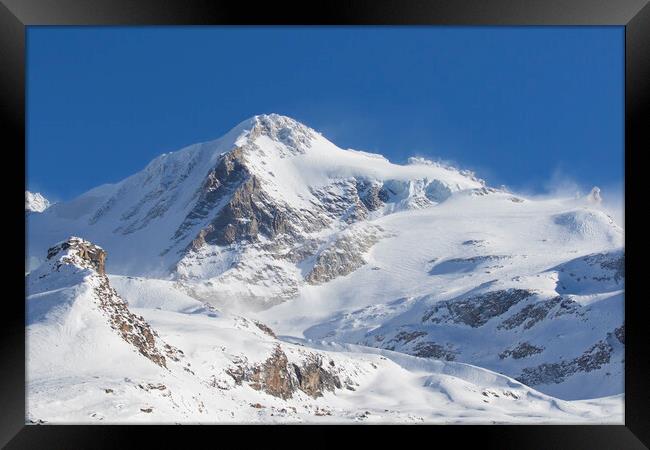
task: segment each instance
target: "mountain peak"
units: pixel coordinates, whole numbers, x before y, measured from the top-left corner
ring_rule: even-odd
[[[242,129],[242,133],[238,139],[246,138],[250,141],[254,141],[263,136],[280,143],[292,150],[303,153],[311,146],[311,142],[320,134],[294,119],[287,116],[272,113],[266,114],[256,115],[240,124],[236,129]]]
[[[75,236],[71,236],[66,240],[55,245],[48,249],[47,259],[51,261],[56,260],[58,266],[65,264],[72,265],[82,268],[94,270],[101,275],[105,275],[105,266],[106,252],[100,247],[90,242]]]
[[[52,204],[42,194],[38,193],[33,193],[29,191],[25,191],[25,211],[30,212],[42,212],[48,208]]]

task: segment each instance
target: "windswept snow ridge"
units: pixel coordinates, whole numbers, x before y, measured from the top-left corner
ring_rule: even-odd
[[[42,212],[46,210],[50,206],[50,202],[43,196],[39,193],[33,193],[29,191],[25,191],[25,212]]]

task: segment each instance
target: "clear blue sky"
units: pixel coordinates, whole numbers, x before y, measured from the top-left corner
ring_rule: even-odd
[[[155,156],[193,143],[217,138],[241,121],[255,114],[273,112],[288,115],[322,132],[337,145],[381,153],[394,162],[404,162],[410,154],[440,158],[474,170],[491,184],[539,193],[549,189],[549,181],[569,178],[583,187],[621,185],[623,180],[624,126],[624,29],[620,27],[414,27],[325,27],[321,28],[199,27],[142,27],[136,28],[30,27],[28,31],[27,148],[28,187],[59,200],[69,199],[99,184],[117,181],[143,168]]]

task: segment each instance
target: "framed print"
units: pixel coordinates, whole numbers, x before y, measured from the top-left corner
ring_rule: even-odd
[[[645,1],[603,2],[364,2],[315,4],[311,11],[273,5],[190,2],[145,3],[2,1],[3,116],[10,139],[6,156],[24,153],[6,166],[24,182],[24,220],[6,241],[23,246],[25,274],[6,277],[18,293],[5,299],[2,380],[2,444],[10,448],[87,448],[149,445],[172,436],[212,439],[227,430],[241,436],[242,426],[254,425],[261,442],[299,432],[331,439],[333,432],[355,433],[373,425],[372,435],[415,432],[496,448],[648,448],[648,350],[643,344],[642,253],[635,244],[643,218],[629,220],[642,204],[640,155],[648,145],[645,121],[648,103],[650,8]],[[7,176],[15,202],[20,181]]]

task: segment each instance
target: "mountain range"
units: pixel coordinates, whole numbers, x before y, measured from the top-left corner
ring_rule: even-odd
[[[28,395],[30,420],[54,422],[102,421],[213,422],[236,421],[360,421],[474,423],[495,422],[622,423],[624,351],[624,232],[602,207],[598,188],[585,197],[531,197],[492,187],[470,171],[422,158],[410,158],[406,164],[396,164],[377,154],[337,147],[320,133],[288,117],[272,114],[247,119],[218,140],[193,145],[158,157],[139,172],[115,184],[101,185],[70,201],[32,207],[27,215]],[[26,192],[26,205],[47,203]]]

